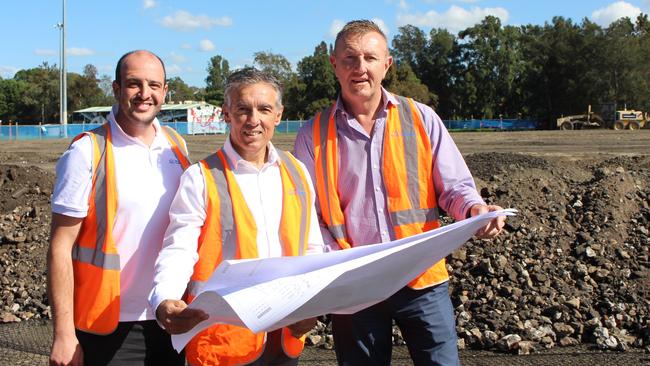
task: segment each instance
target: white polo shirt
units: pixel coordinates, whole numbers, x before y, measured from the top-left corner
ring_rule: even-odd
[[[198,260],[197,247],[201,229],[206,219],[206,208],[207,192],[202,170],[198,164],[193,164],[182,176],[180,186],[170,209],[170,224],[165,235],[163,246],[156,264],[156,271],[154,279],[154,287],[150,296],[152,308],[156,309],[164,299],[180,299],[184,292],[192,274],[194,265]],[[245,201],[253,216],[257,227],[257,248],[259,258],[282,257],[282,246],[279,235],[283,193],[278,153],[269,141],[268,160],[260,169],[242,158],[234,149],[228,137],[223,148],[226,158],[233,163],[233,174],[240,188]],[[304,165],[298,162],[308,182],[312,194],[307,254],[323,253],[324,246],[314,205],[315,196],[309,175]],[[234,234],[225,240],[236,240]]]
[[[153,276],[154,264],[161,247],[164,233],[169,222],[169,208],[179,183],[183,169],[156,119],[153,124],[157,133],[150,147],[141,141],[126,134],[116,122],[114,116],[118,112],[115,105],[108,118],[111,130],[116,174],[118,202],[113,234],[120,258],[120,321],[152,320],[156,318],[148,304],[147,295],[151,289]],[[56,167],[56,180],[52,201],[52,212],[60,214],[81,218],[87,215],[92,175],[91,165],[92,157],[92,146],[90,138],[86,136],[75,142],[60,158]]]

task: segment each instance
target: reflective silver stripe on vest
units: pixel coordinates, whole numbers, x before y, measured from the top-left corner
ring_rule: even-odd
[[[107,197],[106,174],[106,154],[107,134],[108,124],[105,124],[88,132],[88,134],[94,134],[100,153],[98,164],[94,169],[94,183],[93,187],[94,191],[94,203],[97,222],[96,242],[94,249],[82,247],[75,243],[72,249],[72,259],[80,262],[90,264],[108,270],[120,270],[120,262],[118,254],[105,254],[103,250],[107,227],[107,208],[106,201]]]
[[[321,112],[319,120],[320,120],[320,142],[321,152],[320,161],[314,163],[316,164],[320,164],[323,172],[325,195],[324,199],[328,201],[328,206],[331,206],[330,197],[329,184],[328,185],[329,178],[328,176],[329,172],[327,168],[327,155],[328,133],[329,122],[333,107],[330,107]],[[336,240],[347,240],[345,224],[343,224],[328,226],[328,229]],[[333,223],[332,210],[330,207],[327,213],[329,216],[329,222]],[[332,123],[336,123],[335,118]],[[338,151],[336,155],[338,158]]]
[[[341,224],[342,225],[336,225],[328,226],[328,229],[334,238],[335,239],[346,239],[345,234],[346,234],[345,229],[345,225]]]
[[[72,249],[72,259],[80,262],[97,266],[106,270],[120,270],[120,259],[118,254],[106,254],[102,251],[84,247],[75,244]]]
[[[418,152],[418,144],[417,133],[414,126],[414,121],[412,117],[412,113],[409,101],[405,98],[400,96],[396,96],[399,102],[398,111],[401,124],[402,134],[402,140],[404,148],[404,159],[406,166],[407,178],[407,190],[410,203],[410,207],[420,207],[420,197],[419,180],[418,163],[419,159]]]
[[[417,209],[412,209],[393,212],[389,213],[394,226],[398,226],[419,223],[430,222],[438,219],[438,210],[435,208],[425,209],[427,208],[415,208]]]
[[[176,131],[170,127],[168,126],[162,126],[164,133],[166,133],[178,148],[181,153],[185,159],[189,162],[190,162],[189,156],[184,144],[181,142],[180,137]],[[175,154],[176,154],[176,151],[172,150]],[[180,160],[181,157],[176,157]]]
[[[222,260],[235,259],[237,242],[236,237],[236,230],[234,230],[234,226],[233,207],[225,174],[225,168],[222,161],[217,154],[212,154],[205,160],[215,183],[219,197],[220,213],[222,252]],[[234,241],[229,239],[229,235],[235,235]]]
[[[399,115],[402,132],[402,140],[404,148],[404,160],[406,165],[407,181],[407,190],[412,209],[399,211],[389,213],[394,227],[398,226],[410,224],[427,222],[438,219],[438,211],[437,207],[431,208],[420,208],[420,196],[418,158],[418,133],[415,126],[415,121],[413,117],[413,112],[420,114],[417,109],[413,111],[407,98],[395,95],[400,103],[397,107]]]
[[[293,160],[288,155],[288,153],[280,150],[276,150],[283,164],[286,168],[295,187],[295,193],[299,195],[301,207],[301,215],[298,247],[298,255],[300,256],[304,255],[304,243],[306,243],[307,227],[307,218],[311,211],[307,198],[307,194],[309,187],[304,186],[302,179]]]

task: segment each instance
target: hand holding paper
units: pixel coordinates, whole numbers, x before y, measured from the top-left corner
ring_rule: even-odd
[[[292,324],[327,313],[353,313],[386,299],[410,282],[414,278],[467,241],[480,229],[497,217],[515,215],[516,210],[507,210],[492,211],[427,232],[391,242],[308,256],[245,260],[232,260],[221,263],[196,299],[188,307],[202,310],[211,316],[187,333],[172,336],[174,347],[179,351],[196,334],[214,323],[219,322],[246,327],[255,332],[268,331]]]

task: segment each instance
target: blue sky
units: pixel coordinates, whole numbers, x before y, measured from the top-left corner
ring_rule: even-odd
[[[603,26],[622,16],[636,17],[640,12],[650,13],[650,0],[419,0],[339,0],[317,1],[281,0],[254,1],[184,0],[126,0],[98,1],[66,0],[67,21],[66,32],[67,65],[68,71],[81,73],[86,64],[96,65],[100,75],[113,74],[116,61],[123,53],[135,49],[150,49],[165,60],[169,77],[179,76],[190,85],[203,87],[209,58],[218,54],[226,58],[234,68],[252,64],[253,54],[259,50],[282,54],[294,64],[311,53],[320,41],[332,42],[337,30],[348,20],[365,18],[377,20],[392,40],[399,27],[405,24],[416,25],[428,33],[432,28],[445,28],[454,33],[473,25],[488,15],[498,16],[504,25],[543,24],[558,15],[580,22],[585,16]],[[54,25],[62,21],[62,0],[3,0],[2,39],[0,57],[0,77],[11,78],[18,70],[36,67],[43,63],[58,64],[60,31]]]

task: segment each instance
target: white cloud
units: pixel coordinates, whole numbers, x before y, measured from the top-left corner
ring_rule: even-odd
[[[346,23],[338,19],[332,21],[330,27],[329,34],[331,38],[335,39],[339,31],[344,27]],[[378,18],[372,18],[371,20],[376,23],[379,28],[384,32],[384,34],[388,36],[389,30],[385,23],[382,19]]]
[[[403,10],[409,9],[407,8],[409,7],[407,2],[405,1],[407,0],[399,0],[399,2],[398,7]]]
[[[177,75],[181,73],[182,72],[182,68],[178,65],[176,64],[166,65],[166,70],[167,74],[173,74]]]
[[[186,62],[187,60],[187,58],[185,56],[178,54],[175,52],[171,52],[170,57],[172,61],[172,62],[181,64]]]
[[[157,5],[155,0],[143,0],[143,8],[145,9],[149,9],[153,8]]]
[[[209,29],[215,26],[221,26],[225,27],[233,25],[232,19],[226,16],[219,18],[211,18],[205,15],[193,15],[186,11],[178,11],[172,15],[162,18],[161,24],[165,27],[183,31],[190,31],[198,28]]]
[[[87,48],[78,48],[72,47],[67,50],[67,54],[71,56],[92,56],[96,53],[92,50]]]
[[[372,18],[371,20],[381,29],[384,34],[388,37],[389,31],[389,30],[385,23],[382,19],[378,18]]]
[[[398,27],[409,24],[415,26],[433,28],[444,28],[453,33],[458,32],[481,22],[486,16],[490,15],[500,18],[502,23],[506,23],[509,17],[509,12],[505,9],[501,7],[491,8],[485,8],[473,7],[468,10],[453,4],[445,13],[439,13],[432,10],[425,13],[405,14],[398,14],[397,19]]]
[[[0,76],[7,78],[12,78],[17,71],[19,71],[19,69],[15,67],[11,66],[8,66],[0,65]]]
[[[427,0],[424,2],[436,4],[437,3],[476,3],[480,1],[481,0]]]
[[[184,49],[188,50],[192,48],[192,46],[188,43],[184,43],[179,46],[183,49]]]
[[[54,56],[58,54],[58,51],[51,49],[36,49],[34,52],[34,54],[41,56]]]
[[[336,19],[334,20],[333,20],[330,26],[329,35],[330,33],[331,38],[335,39],[338,33],[343,27],[345,24],[342,20]]]
[[[591,17],[594,22],[602,26],[606,27],[618,19],[624,17],[629,17],[634,22],[636,17],[641,13],[641,9],[625,1],[618,1],[603,8],[598,9],[592,13]]]
[[[202,51],[206,52],[211,51],[215,49],[215,46],[213,42],[207,39],[206,39],[199,41],[199,49]]]

